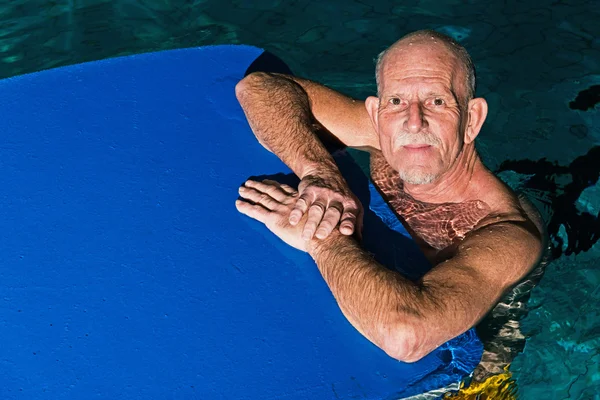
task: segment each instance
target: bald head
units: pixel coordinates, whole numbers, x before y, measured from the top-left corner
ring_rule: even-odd
[[[386,65],[386,60],[389,59],[391,54],[403,51],[410,51],[424,46],[436,52],[445,53],[449,56],[454,59],[457,71],[462,87],[460,92],[464,93],[464,97],[461,102],[464,104],[474,97],[475,91],[475,71],[473,63],[468,53],[464,47],[450,37],[441,33],[431,30],[421,30],[406,35],[378,55],[376,67],[376,77],[378,92],[381,92],[381,83],[383,70]]]

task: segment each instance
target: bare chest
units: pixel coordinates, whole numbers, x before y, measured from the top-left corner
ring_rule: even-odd
[[[422,241],[436,250],[442,250],[461,240],[465,235],[476,227],[481,220],[490,214],[491,209],[485,202],[477,200],[460,203],[448,203],[436,204],[417,201],[405,192],[399,176],[380,155],[372,155],[371,160],[371,176],[374,183],[379,189],[387,203],[394,209],[410,232],[418,242]]]

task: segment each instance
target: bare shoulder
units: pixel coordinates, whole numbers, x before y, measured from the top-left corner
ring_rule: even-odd
[[[489,215],[481,220],[479,224],[468,234],[460,245],[457,253],[468,258],[475,256],[473,260],[476,264],[489,266],[496,265],[495,272],[499,266],[505,275],[506,283],[514,284],[534,268],[541,259],[546,239],[546,232],[541,215],[532,203],[523,195],[518,194],[492,174],[486,193],[486,201],[490,205],[491,211]],[[491,273],[495,281],[499,278],[495,273]],[[482,248],[489,251],[481,251]],[[488,258],[488,252],[492,257]]]
[[[523,210],[527,216],[532,222],[536,227],[542,237],[543,241],[547,239],[547,230],[543,219],[539,211],[532,203],[525,194],[519,193],[521,194],[516,194],[520,205]]]
[[[526,225],[530,227],[535,235],[542,239],[546,231],[542,217],[538,210],[524,194],[515,192],[511,188],[489,171],[486,179],[484,200],[490,207],[490,213],[486,218],[482,219],[476,229],[489,225],[502,222],[507,223],[513,222],[522,225]]]
[[[364,100],[355,99],[320,83],[301,78],[288,76],[304,89],[309,98],[313,115],[319,123],[346,146],[363,149],[379,149],[379,141],[366,109]]]

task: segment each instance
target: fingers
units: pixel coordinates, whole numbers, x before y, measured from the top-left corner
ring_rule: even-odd
[[[288,185],[284,184],[282,184],[279,186],[289,194],[293,196],[297,195],[298,194],[297,190],[296,190]]]
[[[345,208],[340,220],[340,225],[339,229],[342,234],[347,235],[352,235],[355,229],[358,214],[359,210],[355,208],[349,208]]]
[[[335,200],[323,195],[318,195],[311,191],[305,191],[297,200],[294,208],[290,214],[289,221],[291,225],[296,225],[303,218],[304,214],[308,214],[308,218],[303,231],[303,237],[307,240],[311,238],[316,234],[317,238],[322,239],[326,238],[339,224],[339,231],[344,235],[351,235],[356,231],[357,220],[361,210],[360,206],[355,199],[344,200]]]
[[[240,197],[263,208],[254,209],[246,208],[242,211],[251,212],[256,219],[263,217],[263,211],[282,213],[289,213],[288,218],[290,225],[294,226],[298,224],[306,214],[306,221],[302,229],[302,238],[307,241],[315,236],[319,239],[323,239],[330,235],[332,231],[338,227],[340,233],[344,235],[351,235],[358,229],[359,215],[362,211],[360,204],[352,195],[335,192],[327,188],[311,186],[300,187],[301,193],[299,197],[297,191],[290,186],[270,180],[257,181],[249,180],[239,189]],[[294,207],[290,212],[288,207]]]
[[[359,211],[359,209],[349,207],[343,208],[342,204],[338,202],[332,202],[326,206],[316,201],[310,207],[308,211],[308,218],[304,228],[302,237],[306,240],[310,239],[314,235],[319,239],[325,239],[340,223],[339,230],[344,235],[352,235],[356,228]]]
[[[325,212],[325,205],[317,202],[314,202],[308,210],[308,218],[306,222],[303,230],[302,237],[305,240],[310,240],[314,236],[315,232],[321,221]]]
[[[296,196],[298,194],[297,190],[286,184],[282,184],[276,181],[266,179],[262,181],[265,184],[274,185],[278,187],[286,193],[292,196]]]
[[[239,212],[259,221],[265,223],[271,212],[259,204],[253,204],[246,202],[242,200],[236,200],[236,207]]]
[[[248,200],[265,208],[268,210],[273,211],[280,203],[268,194],[255,189],[250,187],[242,186],[239,189],[239,194],[243,199]]]
[[[330,204],[325,212],[316,232],[316,237],[320,239],[326,238],[333,230],[337,225],[339,220],[342,213],[341,211],[342,205],[338,203],[336,204]]]
[[[310,203],[309,199],[310,195],[304,192],[297,200],[295,205],[289,216],[289,223],[294,226],[297,225],[307,211]]]
[[[281,185],[277,182],[270,180],[263,180],[263,182],[249,180],[245,182],[244,186],[269,195],[271,197],[280,203],[284,201],[291,195],[296,195],[295,191],[287,185]]]

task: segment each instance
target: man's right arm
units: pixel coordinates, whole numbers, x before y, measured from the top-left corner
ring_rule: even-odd
[[[346,146],[361,148],[378,148],[379,144],[363,103],[352,99],[314,82],[284,75],[258,72],[249,75],[236,85],[236,94],[255,136],[264,147],[275,154],[301,178],[299,203],[290,216],[290,223],[297,223],[306,211],[310,215],[305,229],[308,240],[317,230],[317,237],[326,237],[341,219],[340,231],[345,234],[352,234],[360,208],[358,201],[350,192],[333,159],[316,134],[324,128]]]
[[[236,85],[236,95],[259,142],[269,150],[277,155],[302,179],[305,170],[323,167],[322,163],[331,159],[317,135],[317,131],[324,128],[346,146],[357,148],[379,148],[379,143],[363,102],[348,97],[325,86],[308,80],[286,75],[260,72],[256,72],[249,75]]]

